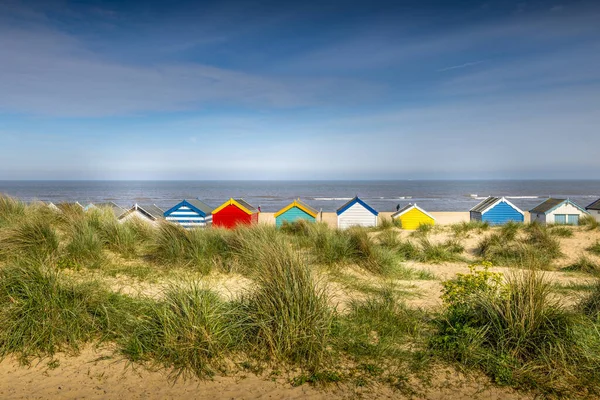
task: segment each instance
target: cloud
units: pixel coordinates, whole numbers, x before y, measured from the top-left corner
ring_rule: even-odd
[[[352,101],[347,94],[353,92],[361,92],[364,97],[375,96],[382,90],[380,86],[354,79],[323,77],[317,79],[277,78],[195,63],[174,62],[149,65],[127,64],[103,58],[88,49],[74,37],[43,26],[28,30],[11,27],[0,27],[0,111],[19,113],[74,117],[96,117],[137,114],[147,112],[164,112],[201,109],[206,106],[224,104],[255,108],[288,108],[335,102],[347,103]]]
[[[483,60],[479,60],[479,61],[463,63],[463,64],[456,65],[440,69],[437,70],[437,72],[443,72],[451,70],[460,69],[473,66],[480,64],[484,62]]]

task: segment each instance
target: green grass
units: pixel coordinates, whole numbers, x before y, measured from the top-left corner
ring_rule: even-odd
[[[261,272],[256,278],[257,288],[246,295],[241,304],[244,320],[243,324],[246,339],[255,352],[266,358],[295,364],[313,372],[322,367],[327,357],[327,348],[333,316],[332,310],[328,306],[327,290],[323,287],[319,287],[311,271],[297,253],[281,243],[275,242],[261,249],[262,267]]]
[[[40,218],[23,218],[20,223],[3,228],[0,232],[0,258],[7,260],[15,260],[44,262],[44,261],[57,255],[59,247],[59,238],[55,229],[46,221]]]
[[[144,361],[168,368],[173,368],[174,377],[193,375],[203,378],[212,376],[218,371],[225,370],[225,359],[238,342],[241,331],[235,308],[229,303],[224,302],[219,296],[196,283],[192,283],[183,287],[171,287],[167,292],[163,301],[149,303],[144,315],[136,322],[131,333],[121,339],[124,354],[133,361]]]
[[[26,207],[24,203],[16,199],[0,194],[0,228],[4,226],[10,225],[14,221],[23,218],[25,214]]]
[[[445,313],[438,321],[439,330],[432,339],[433,348],[449,359],[482,370],[493,378],[495,383],[539,390],[547,394],[559,396],[571,396],[573,389],[597,393],[600,388],[596,366],[600,359],[600,353],[593,336],[593,330],[581,335],[580,328],[588,324],[578,316],[564,308],[552,294],[552,286],[538,271],[525,271],[508,276],[507,281],[500,289],[474,292],[469,301],[448,304]]]
[[[596,262],[585,256],[581,256],[576,262],[563,269],[566,271],[571,271],[587,273],[596,275],[600,273],[600,266]]]
[[[574,233],[572,228],[568,226],[562,225],[551,225],[549,229],[551,235],[564,238],[573,237]]]
[[[474,221],[473,220],[468,222],[463,222],[450,225],[451,231],[457,236],[463,236],[468,234],[473,231],[480,232],[486,231],[490,229],[490,226],[488,222]]]
[[[589,317],[594,319],[600,323],[600,280],[598,278],[592,286],[590,291],[587,296],[582,298],[578,305],[578,309],[583,313]]]
[[[17,354],[22,359],[52,355],[59,351],[77,352],[81,344],[100,337],[107,332],[108,323],[106,302],[107,295],[96,282],[88,282],[79,284],[71,283],[58,272],[48,270],[38,265],[11,265],[0,269],[0,356],[5,356],[12,353]]]
[[[548,269],[557,258],[561,256],[560,244],[552,235],[550,231],[547,227],[536,224],[531,224],[523,227],[524,236],[517,236],[517,230],[514,226],[510,228],[501,228],[500,231],[487,236],[480,240],[477,247],[476,252],[479,256],[498,265],[514,266],[525,268],[529,268]]]
[[[588,230],[592,230],[599,229],[600,227],[600,222],[590,215],[583,215],[579,220],[579,226],[581,226],[587,229]]]
[[[83,218],[74,221],[70,227],[69,240],[65,248],[65,252],[63,260],[73,264],[80,268],[86,268],[97,269],[101,268],[103,263],[106,262],[106,257],[103,251],[104,247],[102,239],[97,225],[98,221]]]
[[[600,241],[596,241],[596,243],[585,249],[589,252],[595,255],[600,256]]]

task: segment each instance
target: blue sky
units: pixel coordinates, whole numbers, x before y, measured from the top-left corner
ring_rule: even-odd
[[[385,179],[600,178],[600,5],[585,1],[352,1],[172,2],[0,1],[0,179]]]

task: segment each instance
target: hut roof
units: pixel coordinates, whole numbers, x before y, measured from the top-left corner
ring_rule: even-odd
[[[380,214],[374,209],[367,204],[357,196],[355,196],[355,197],[337,209],[336,214],[339,215],[346,211],[349,208],[356,203],[358,203],[368,210],[370,212],[375,215],[376,215]]]
[[[546,213],[566,201],[566,199],[549,198],[544,201],[532,209],[531,208],[530,213]]]
[[[502,199],[498,197],[489,196],[471,209],[470,211],[472,212],[476,212],[480,213],[486,210],[497,202],[498,202]]]
[[[600,210],[600,199],[597,200],[586,207],[586,210]]]
[[[152,220],[156,220],[163,217],[164,210],[153,204],[151,205],[139,205],[136,203],[129,209],[124,212],[118,219],[121,219],[133,212],[138,211],[145,215]]]
[[[209,216],[213,211],[213,207],[210,206],[198,199],[191,199],[189,200],[185,199],[180,202],[171,208],[166,211],[164,211],[164,215],[167,215],[174,211],[178,210],[182,204],[187,205],[195,211],[205,216]]]
[[[400,209],[396,212],[391,215],[392,218],[396,218],[402,215],[412,209],[415,208],[417,209],[426,215],[435,220],[435,218],[430,214],[424,210],[415,203],[416,204],[410,204],[409,202],[409,204]]]
[[[313,208],[300,201],[298,198],[291,203],[274,214],[274,217],[277,217],[294,207],[296,207],[300,209],[308,214],[314,218],[316,218],[318,212]]]
[[[587,213],[583,208],[578,205],[574,203],[569,199],[561,199],[549,198],[537,206],[530,210],[530,213],[547,214],[557,208],[561,205],[565,203],[570,204],[578,209],[584,213]]]
[[[482,213],[480,214],[486,213],[490,209],[497,205],[496,204],[500,202],[504,202],[521,214],[524,215],[524,212],[509,201],[504,197],[498,197],[490,196],[481,202],[470,210],[472,212]]]
[[[114,215],[118,218],[124,213],[127,211],[115,203],[111,201],[109,202],[94,203],[96,204],[89,203],[94,207],[101,208],[109,208],[113,211]]]
[[[257,212],[258,210],[251,205],[243,199],[242,198],[236,199],[230,198],[230,199],[212,211],[213,215],[217,213],[226,207],[230,205],[234,205],[240,209],[248,214],[252,214]]]

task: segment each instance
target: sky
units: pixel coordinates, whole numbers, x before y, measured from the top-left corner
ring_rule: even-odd
[[[249,1],[36,1],[0,0],[0,179],[582,179],[600,179],[600,3],[591,1],[426,1]]]

